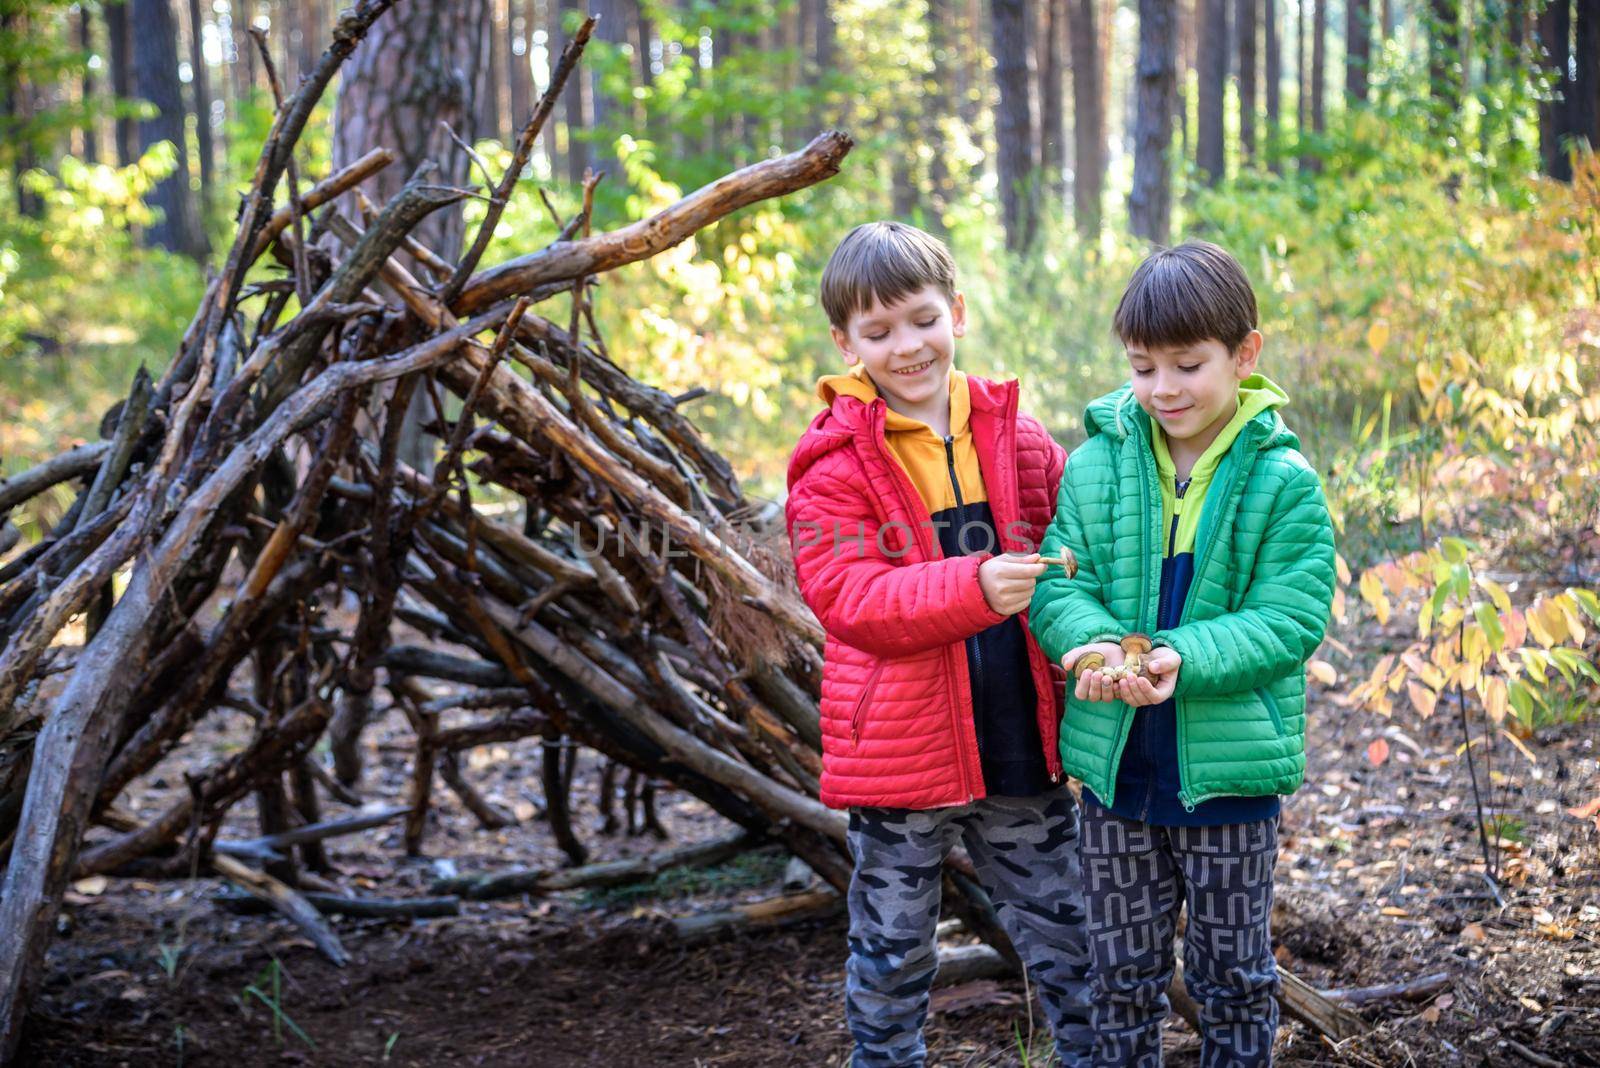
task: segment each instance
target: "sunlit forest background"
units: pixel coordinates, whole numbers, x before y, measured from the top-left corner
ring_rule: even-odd
[[[596,303],[612,356],[635,375],[670,392],[709,391],[686,406],[759,494],[780,496],[786,451],[814,410],[813,379],[836,364],[815,290],[828,250],[857,221],[894,216],[943,234],[955,249],[976,326],[959,354],[969,371],[1022,378],[1026,403],[1068,445],[1078,438],[1082,406],[1125,374],[1108,322],[1121,285],[1149,244],[1200,235],[1229,247],[1249,270],[1261,300],[1266,368],[1295,398],[1288,417],[1330,485],[1353,589],[1386,618],[1389,600],[1451,578],[1437,538],[1455,538],[1484,565],[1531,569],[1555,587],[1594,585],[1600,169],[1586,150],[1600,121],[1600,16],[1594,3],[1528,0],[1180,0],[979,0],[607,1],[585,65],[540,139],[489,258],[544,246],[573,210],[585,169],[603,170],[594,226],[619,226],[745,163],[798,148],[821,129],[844,128],[859,142],[838,179],[743,211],[667,254],[610,275]],[[10,0],[0,21],[0,153],[0,457],[8,474],[98,431],[100,416],[142,363],[158,372],[175,352],[274,115],[270,66],[289,88],[326,45],[336,13],[326,0],[86,3]],[[563,40],[581,17],[576,5],[535,0],[487,0],[429,31],[466,40],[466,63],[438,74],[463,83],[451,130],[497,174]],[[1483,685],[1496,714],[1557,715],[1557,700],[1515,661]],[[297,163],[303,176],[326,174],[335,133],[331,94]],[[32,537],[71,502],[64,487],[13,518]],[[1393,662],[1365,697],[1381,707],[1410,675]],[[1462,588],[1452,622],[1476,620],[1472,589]],[[1579,614],[1553,636],[1583,643]],[[465,209],[469,232],[484,210],[480,199]]]

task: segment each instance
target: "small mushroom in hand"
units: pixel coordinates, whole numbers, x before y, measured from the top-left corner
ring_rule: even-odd
[[[1074,676],[1080,676],[1092,670],[1102,670],[1105,665],[1105,656],[1099,652],[1087,652],[1078,658],[1074,666]]]
[[[1060,556],[1049,556],[1041,555],[1038,562],[1051,566],[1059,566],[1064,570],[1068,579],[1074,578],[1078,567],[1075,555],[1068,549],[1064,547],[1060,550]]]
[[[1144,674],[1143,657],[1153,649],[1152,639],[1141,633],[1132,633],[1122,639],[1120,645],[1125,655],[1126,676],[1135,677]]]

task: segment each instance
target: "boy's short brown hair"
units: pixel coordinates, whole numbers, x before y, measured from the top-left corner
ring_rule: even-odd
[[[1237,259],[1216,244],[1196,240],[1153,253],[1138,266],[1120,300],[1114,316],[1114,330],[1125,345],[1133,344],[1145,349],[1185,348],[1207,340],[1219,341],[1232,353],[1257,326],[1257,303],[1250,283]]]
[[[837,245],[823,271],[820,287],[821,303],[833,326],[844,330],[851,316],[871,306],[874,301],[887,306],[930,285],[939,288],[949,302],[955,299],[955,263],[947,246],[937,238],[913,226],[893,221],[880,221],[858,225]]]

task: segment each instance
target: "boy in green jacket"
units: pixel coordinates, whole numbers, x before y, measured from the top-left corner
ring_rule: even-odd
[[[1074,578],[1052,568],[1039,582],[1030,608],[1031,627],[1046,655],[1072,672],[1088,653],[1103,657],[1102,667],[1081,672],[1069,697],[1060,742],[1065,770],[1085,783],[1081,846],[1085,882],[1097,1065],[1158,1065],[1179,906],[1188,901],[1184,978],[1201,1011],[1203,1066],[1269,1065],[1279,1015],[1269,926],[1279,797],[1297,790],[1304,777],[1305,662],[1323,639],[1336,572],[1332,526],[1318,478],[1277,412],[1288,396],[1255,370],[1262,345],[1254,295],[1240,264],[1215,244],[1193,242],[1153,254],[1136,270],[1115,314],[1115,327],[1132,366],[1131,384],[1090,404],[1084,420],[1088,438],[1068,460],[1043,555],[1069,547],[1080,565]]]

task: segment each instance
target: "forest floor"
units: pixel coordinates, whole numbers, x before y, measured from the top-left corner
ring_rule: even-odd
[[[334,919],[352,963],[335,969],[286,920],[236,915],[215,904],[216,881],[85,880],[71,891],[19,1063],[46,1066],[183,1065],[477,1066],[844,1065],[849,1054],[841,998],[846,926],[841,916],[697,945],[680,944],[665,919],[779,893],[783,859],[757,852],[701,873],[670,873],[643,887],[464,905],[461,917],[407,922]],[[1363,987],[1449,973],[1449,987],[1422,1002],[1387,1001],[1362,1008],[1374,1030],[1335,1049],[1291,1022],[1280,1033],[1277,1062],[1288,1065],[1600,1065],[1600,826],[1567,813],[1600,793],[1600,745],[1592,719],[1547,727],[1520,752],[1499,735],[1492,773],[1500,903],[1489,893],[1459,722],[1445,710],[1403,731],[1314,687],[1308,785],[1285,806],[1274,925],[1280,961],[1321,989]],[[520,822],[502,831],[481,831],[453,795],[438,787],[423,858],[405,859],[398,823],[327,843],[343,890],[375,896],[422,895],[442,867],[468,873],[562,861],[537,810],[539,745],[533,740],[475,751],[466,774]],[[1030,1020],[1020,980],[940,992],[928,1029],[931,1065],[1022,1065]],[[401,798],[411,751],[408,730],[396,711],[368,733],[367,797]],[[574,790],[579,828],[596,861],[661,849],[652,837],[596,833],[597,764],[584,752]],[[674,845],[725,835],[729,827],[694,798],[666,790],[659,812]],[[177,766],[160,767],[128,799],[135,814],[153,815],[185,789]],[[242,743],[249,721],[222,712],[199,727],[198,752],[226,753]],[[1176,1019],[1167,1034],[1170,1065],[1197,1064],[1197,1038]],[[237,805],[224,836],[253,836],[250,803]],[[1047,1063],[1045,1029],[1035,1008],[1031,1064]],[[1368,746],[1386,734],[1387,759],[1375,765]]]

